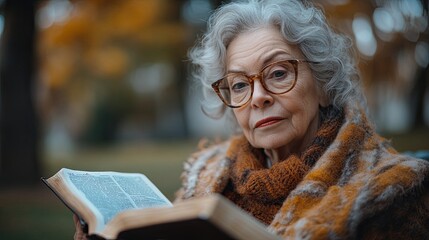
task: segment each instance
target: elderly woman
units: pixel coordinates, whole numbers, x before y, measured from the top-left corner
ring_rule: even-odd
[[[268,225],[271,230],[286,238],[325,239],[365,238],[392,239],[429,239],[429,166],[427,162],[398,154],[387,141],[378,135],[366,116],[366,108],[349,40],[330,29],[321,11],[310,4],[295,0],[267,0],[226,4],[216,11],[209,20],[207,32],[199,45],[190,52],[191,59],[196,67],[194,78],[202,83],[205,99],[203,107],[206,113],[218,117],[225,113],[226,118],[237,123],[239,132],[228,141],[210,146],[193,155],[187,162],[183,176],[183,186],[177,193],[178,201],[214,193],[221,193],[240,207]]]
[[[268,0],[234,3],[224,5],[214,13],[210,19],[207,32],[201,42],[189,54],[196,68],[194,78],[202,83],[205,99],[203,108],[206,113],[215,117],[225,115],[226,119],[236,123],[237,133],[227,141],[207,146],[191,156],[185,165],[182,188],[177,192],[177,201],[216,193],[220,193],[267,225],[270,230],[286,238],[324,239],[385,238],[429,239],[429,166],[427,162],[398,154],[386,140],[377,135],[366,116],[365,103],[359,84],[359,79],[348,39],[330,29],[321,11],[310,4],[295,0]],[[81,234],[78,227],[76,237]]]

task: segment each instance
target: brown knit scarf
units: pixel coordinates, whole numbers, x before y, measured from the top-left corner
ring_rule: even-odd
[[[344,112],[331,106],[324,108],[320,108],[321,118],[321,124],[315,138],[309,148],[299,156],[293,155],[282,161],[275,164],[268,170],[265,166],[265,156],[262,149],[253,148],[243,135],[233,139],[227,153],[232,162],[231,175],[228,184],[223,193],[228,198],[246,211],[250,213],[263,222],[269,224],[279,209],[286,198],[302,179],[335,138],[344,120]]]

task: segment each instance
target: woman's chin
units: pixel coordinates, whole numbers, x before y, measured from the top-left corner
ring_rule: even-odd
[[[254,147],[258,148],[262,148],[268,150],[274,150],[279,149],[288,148],[289,145],[291,141],[283,135],[278,134],[280,135],[279,136],[273,135],[257,138],[258,140]]]

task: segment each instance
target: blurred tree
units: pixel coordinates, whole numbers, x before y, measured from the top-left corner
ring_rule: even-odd
[[[67,132],[72,140],[78,142],[84,139],[91,143],[109,142],[118,138],[117,134],[126,123],[133,126],[125,130],[133,134],[140,131],[147,137],[168,136],[186,137],[185,100],[188,86],[186,80],[186,50],[195,40],[195,31],[200,32],[204,25],[204,17],[195,13],[201,6],[213,8],[230,1],[214,0],[182,0],[178,1],[166,0],[95,0],[81,1],[77,0],[49,1],[45,0],[40,3],[38,18],[41,26],[37,46],[40,68],[40,97],[45,126],[53,125],[55,121],[63,123],[62,131]],[[324,6],[328,19],[342,31],[357,39],[365,34],[356,34],[352,26],[357,19],[367,20],[377,45],[369,47],[375,52],[366,55],[359,50],[360,68],[371,107],[377,112],[381,112],[386,107],[376,97],[386,89],[378,86],[385,82],[402,95],[413,96],[416,101],[415,119],[422,119],[422,110],[424,89],[427,82],[424,74],[417,73],[425,68],[417,68],[415,62],[404,63],[416,49],[416,41],[407,37],[407,32],[395,32],[389,37],[377,28],[373,18],[376,11],[389,9],[389,4],[400,3],[404,6],[409,3],[427,8],[427,1],[411,0],[400,0],[396,1],[376,0],[354,1],[346,0],[313,1]],[[420,17],[402,16],[404,12],[393,9],[393,13],[401,15],[409,29],[415,25],[424,25],[420,19],[427,19],[427,9],[423,9]],[[59,4],[66,5],[67,12],[62,11],[58,18],[47,22],[49,14],[42,14],[46,9]],[[190,6],[188,13],[197,15],[194,19],[199,24],[183,22],[181,10],[185,6]],[[419,32],[418,41],[427,42],[427,30]],[[169,123],[171,128],[160,129]]]
[[[44,122],[49,124],[55,116],[61,115],[66,116],[66,127],[75,141],[84,140],[90,143],[115,141],[118,129],[124,121],[137,121],[148,130],[156,129],[156,124],[162,121],[156,115],[163,109],[173,112],[175,108],[184,109],[183,92],[179,90],[183,84],[183,57],[188,46],[189,30],[180,22],[180,7],[183,1],[149,0],[126,0],[122,1],[108,0],[94,0],[90,1],[67,1],[70,10],[68,16],[60,21],[53,21],[40,29],[38,52],[40,63],[40,79],[42,88],[41,105],[44,112]],[[151,74],[141,72],[151,69],[151,65],[172,66],[174,72],[173,77],[159,75],[161,79],[151,78]],[[176,123],[176,128],[186,132],[184,118]],[[44,1],[40,8],[48,7],[57,1]],[[153,92],[148,91],[152,86],[161,86]],[[166,74],[168,69],[161,70],[159,74]],[[136,89],[135,85],[139,85],[142,89]]]
[[[4,17],[4,29],[1,41],[0,88],[0,126],[0,183],[4,186],[13,186],[17,184],[28,184],[33,183],[40,178],[40,170],[38,146],[38,135],[37,131],[38,121],[35,111],[34,92],[34,46],[35,24],[34,20],[35,12],[35,1],[31,0],[21,1],[7,0],[2,2],[1,11]]]
[[[363,1],[341,0],[314,1],[324,6],[328,20],[341,31],[346,33],[354,39],[354,47],[357,47],[359,58],[359,68],[370,107],[376,118],[381,118],[381,130],[388,131],[395,130],[384,127],[385,121],[393,118],[386,109],[390,103],[388,98],[395,98],[405,106],[405,114],[401,114],[401,118],[405,119],[409,126],[406,130],[411,130],[423,127],[427,128],[424,122],[424,110],[425,94],[428,90],[428,70],[429,48],[418,49],[418,44],[429,46],[428,9],[428,0],[398,0],[394,1],[382,0],[367,0]],[[422,54],[422,63],[418,63],[417,54]],[[365,25],[361,22],[368,22],[368,29]],[[364,42],[361,46],[360,39]],[[358,19],[360,24],[356,24]]]

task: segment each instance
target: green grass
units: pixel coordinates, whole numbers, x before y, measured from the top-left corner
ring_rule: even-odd
[[[0,239],[72,239],[74,232],[72,221],[72,216],[69,210],[50,201],[42,203],[31,203],[30,205],[31,198],[26,202],[22,202],[15,204],[9,202],[7,206],[0,211],[1,213],[0,223],[1,227],[0,234]]]

